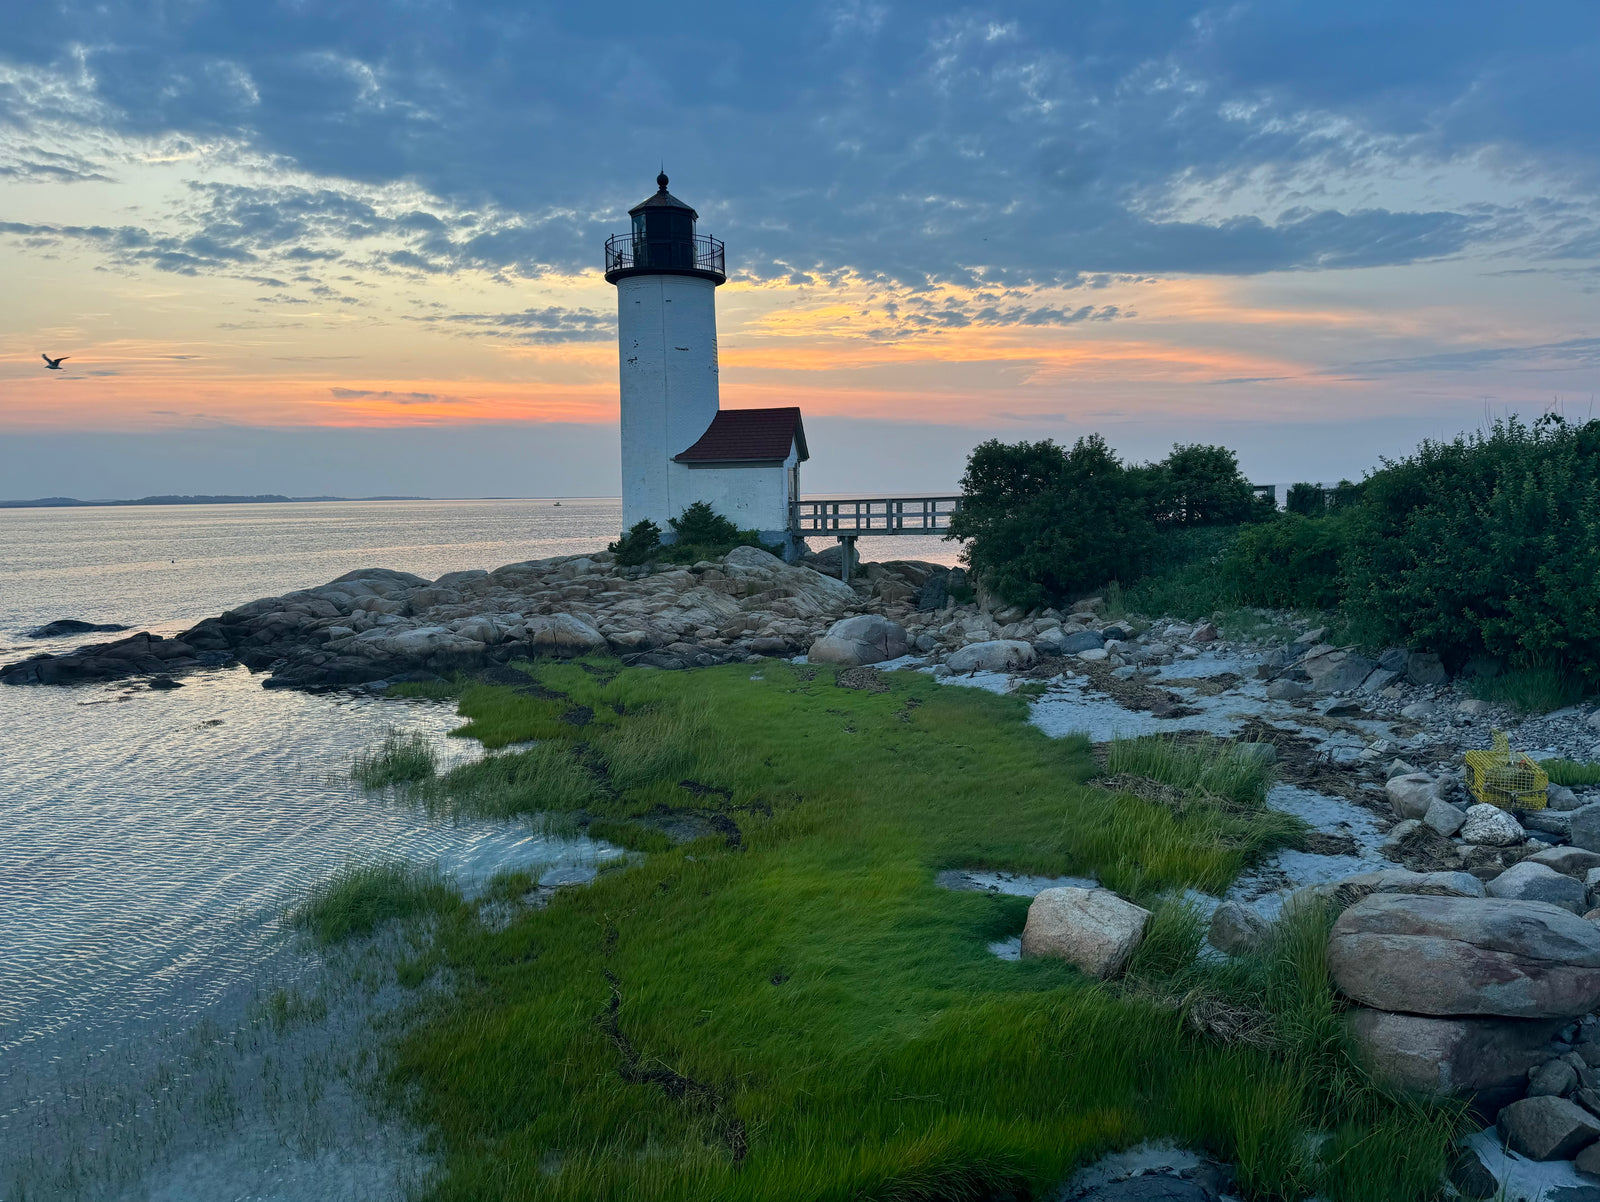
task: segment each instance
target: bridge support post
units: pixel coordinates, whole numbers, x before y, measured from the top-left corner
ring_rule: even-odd
[[[855,544],[858,536],[852,534],[841,534],[837,536],[842,551],[841,556],[841,578],[843,582],[849,583],[851,578],[853,562],[856,557]]]

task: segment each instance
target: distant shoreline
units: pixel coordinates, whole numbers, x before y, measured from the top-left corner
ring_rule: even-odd
[[[410,501],[431,499],[418,496],[373,496],[356,498],[333,496],[292,497],[274,494],[247,496],[221,495],[160,495],[135,499],[85,500],[63,497],[0,501],[0,509],[98,507],[120,506],[287,503],[355,501]]]

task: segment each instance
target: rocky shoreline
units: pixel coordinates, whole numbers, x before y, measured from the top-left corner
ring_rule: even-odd
[[[1108,614],[1100,598],[1034,612],[968,601],[960,570],[910,560],[866,565],[850,584],[839,579],[836,553],[789,565],[756,548],[739,548],[717,562],[622,567],[608,554],[562,557],[428,579],[386,569],[360,569],[320,587],[251,602],[167,639],[147,633],[0,667],[5,684],[65,684],[144,677],[152,688],[179,687],[184,672],[241,663],[274,688],[383,692],[389,685],[531,657],[612,653],[628,664],[666,670],[798,655],[871,674],[875,666],[919,666],[947,684],[1039,691],[1033,721],[1047,730],[1213,732],[1279,764],[1280,786],[1304,801],[1342,806],[1308,841],[1298,869],[1240,882],[1210,915],[1210,948],[1224,956],[1258,945],[1279,913],[1315,900],[1339,912],[1328,951],[1333,982],[1352,1003],[1348,1029],[1373,1073],[1403,1088],[1472,1096],[1522,1162],[1572,1159],[1584,1174],[1600,1173],[1600,789],[1548,788],[1543,807],[1514,811],[1479,803],[1469,793],[1461,753],[1490,745],[1491,730],[1510,730],[1514,745],[1546,758],[1600,759],[1600,713],[1577,708],[1526,718],[1468,695],[1433,655],[1395,647],[1373,659],[1286,615],[1263,615],[1263,635],[1230,639],[1211,622],[1141,621]],[[1146,912],[1102,889],[1039,885],[1019,954],[1061,955],[1098,975],[1114,974],[1141,935]],[[1481,1161],[1464,1162],[1455,1185],[1469,1197],[1495,1180]]]

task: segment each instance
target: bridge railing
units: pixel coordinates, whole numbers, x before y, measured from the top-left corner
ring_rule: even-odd
[[[799,500],[792,506],[792,527],[799,537],[870,535],[923,535],[948,533],[950,517],[959,508],[962,498],[958,496],[902,498],[856,498],[836,500]]]

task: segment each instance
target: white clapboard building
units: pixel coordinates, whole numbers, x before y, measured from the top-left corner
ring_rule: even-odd
[[[703,500],[742,529],[760,530],[765,541],[791,547],[792,503],[799,498],[798,465],[809,457],[798,407],[720,410],[715,289],[726,281],[723,242],[697,231],[697,211],[668,192],[665,172],[657,177],[658,191],[629,211],[633,228],[606,241],[606,279],[617,286],[624,529],[649,518],[670,538],[669,522],[691,504]]]

